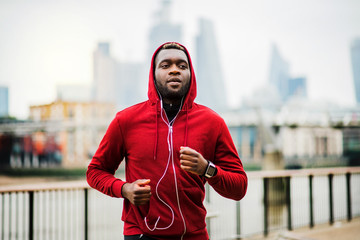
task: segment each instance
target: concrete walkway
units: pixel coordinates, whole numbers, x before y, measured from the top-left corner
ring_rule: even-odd
[[[308,228],[303,228],[292,231],[286,231],[275,233],[271,233],[268,237],[264,238],[263,236],[252,237],[248,238],[244,238],[244,240],[360,240],[360,218],[356,218],[349,222],[346,221],[336,222],[332,225],[327,224],[316,226],[312,229]]]

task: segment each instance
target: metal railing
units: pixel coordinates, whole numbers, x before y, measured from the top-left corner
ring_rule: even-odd
[[[330,223],[330,225],[339,220],[351,220],[360,215],[360,167],[350,168],[314,169],[248,172],[249,182],[248,193],[242,201],[236,202],[219,196],[212,188],[207,186],[207,196],[205,202],[208,211],[207,224],[211,239],[239,239],[257,234],[268,235],[271,231],[290,230],[306,226],[311,228],[318,224]],[[0,186],[0,240],[11,239],[72,239],[76,240],[89,239],[121,239],[123,224],[121,220],[122,200],[106,196],[88,187],[86,181],[61,182],[19,186]]]
[[[88,239],[88,185],[83,181],[77,182],[65,182],[47,183],[19,186],[5,186],[0,187],[1,199],[1,219],[0,232],[1,239],[27,239],[31,240],[36,239]]]
[[[351,221],[353,217],[360,217],[360,188],[358,187],[360,183],[360,167],[353,167],[351,168],[308,169],[298,170],[264,171],[248,173],[249,179],[249,191],[244,200],[240,202],[240,206],[241,219],[245,220],[249,216],[241,211],[246,209],[251,205],[247,202],[257,201],[254,197],[250,183],[258,180],[258,184],[262,186],[261,198],[262,196],[261,206],[262,216],[258,217],[263,221],[262,229],[258,228],[252,231],[248,231],[243,227],[244,231],[238,231],[236,238],[239,239],[243,236],[261,233],[266,237],[271,231],[288,230],[308,226],[312,228],[317,224],[323,224],[328,222],[331,226],[336,221],[344,220]],[[241,222],[237,225],[243,226]]]

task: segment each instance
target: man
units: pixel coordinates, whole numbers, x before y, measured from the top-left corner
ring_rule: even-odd
[[[124,197],[123,215],[125,240],[136,239],[184,239],[209,240],[205,222],[206,211],[203,205],[205,192],[204,185],[207,182],[222,196],[236,200],[240,200],[245,195],[247,187],[247,178],[226,125],[221,117],[208,108],[193,102],[196,96],[196,79],[189,54],[185,47],[177,43],[166,43],[159,47],[155,52],[152,59],[149,78],[148,100],[119,112],[111,123],[88,168],[87,179],[90,186],[112,197]],[[126,181],[114,177],[114,173],[124,158],[126,163],[125,167]]]

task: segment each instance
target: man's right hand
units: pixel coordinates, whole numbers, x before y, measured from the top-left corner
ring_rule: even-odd
[[[134,205],[143,205],[149,202],[151,195],[151,189],[150,185],[147,185],[150,183],[150,179],[139,179],[134,182],[130,183],[125,183],[122,188],[122,196],[127,199]]]

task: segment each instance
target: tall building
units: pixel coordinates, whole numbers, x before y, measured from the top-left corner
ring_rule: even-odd
[[[110,56],[110,44],[106,42],[101,42],[99,43],[98,44],[98,51],[102,53],[102,54],[106,56]]]
[[[357,104],[360,104],[360,38],[354,40],[351,46],[351,58],[352,62],[353,78],[354,83],[356,100]]]
[[[72,102],[90,102],[92,99],[90,86],[86,85],[76,84],[61,84],[63,85],[58,85],[56,88],[56,95],[57,93],[56,99],[58,100]]]
[[[176,42],[182,42],[182,29],[181,25],[172,23],[170,18],[171,14],[171,8],[172,0],[163,0],[162,3],[161,9],[156,13],[154,26],[150,29],[149,38],[149,42],[148,55],[147,59],[151,60],[150,59],[153,53],[162,43],[167,42],[175,41]]]
[[[93,55],[93,91],[92,95],[94,100],[99,102],[103,102],[116,103],[116,87],[115,89],[116,81],[116,62],[114,58],[110,54],[110,43],[103,42],[98,44],[98,46]]]
[[[279,51],[276,45],[272,45],[270,65],[269,82],[274,86],[275,86],[279,93],[282,100],[285,100],[288,96],[288,84],[290,76],[289,71],[289,63],[281,56]]]
[[[148,84],[148,79],[145,77],[149,74],[144,74],[149,68],[144,69],[144,63],[125,62],[121,62],[117,64],[117,80],[115,85],[117,93],[116,96],[116,106],[119,110],[130,106],[138,103],[147,99],[147,92],[146,92]]]
[[[198,88],[197,101],[201,104],[208,106],[216,111],[222,112],[226,110],[227,106],[227,101],[225,88],[220,59],[215,34],[214,27],[212,22],[206,19],[199,19],[199,33],[197,37],[196,36],[197,64],[196,75]]]
[[[303,97],[307,97],[307,82],[305,77],[298,77],[294,78],[290,78],[289,80],[288,87],[288,91],[287,98],[291,97],[292,96]]]
[[[9,94],[8,87],[4,86],[0,86],[0,117],[5,117],[9,115]]]
[[[92,100],[102,103],[113,103],[116,107],[119,110],[137,103],[146,99],[146,94],[145,90],[147,86],[146,76],[143,63],[120,62],[111,56],[110,45],[111,44],[104,42],[98,44],[98,46],[94,53],[94,74],[93,79]],[[58,89],[58,97],[59,93],[63,100],[70,101],[76,100],[77,101],[82,101],[87,98],[87,89],[85,88],[76,90],[80,86],[72,86],[67,92],[63,85],[63,88]],[[75,91],[79,92],[75,97],[72,93]]]
[[[280,97],[283,102],[287,101],[290,98],[294,96],[301,97],[307,97],[307,82],[305,77],[292,77],[289,71],[289,63],[281,55],[276,45],[273,45],[271,52],[270,66],[269,79],[269,83],[276,88]]]

